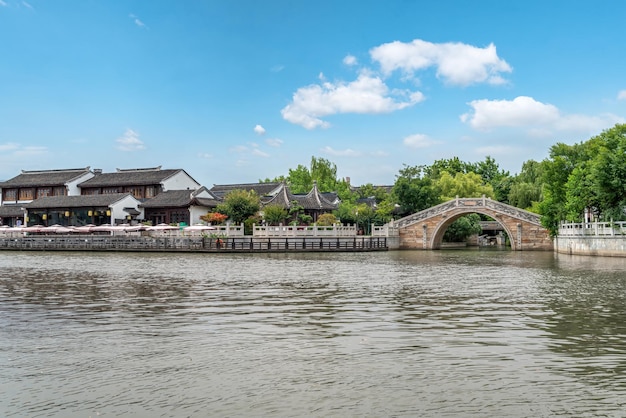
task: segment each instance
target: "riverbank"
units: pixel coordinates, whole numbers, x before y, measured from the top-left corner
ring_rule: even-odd
[[[82,236],[60,235],[42,235],[44,236],[6,237],[0,238],[0,250],[25,251],[93,251],[198,252],[352,252],[385,251],[389,249],[386,238],[365,236],[351,237],[267,237],[263,238],[255,237],[240,237],[218,238],[176,236],[171,237],[96,235]]]

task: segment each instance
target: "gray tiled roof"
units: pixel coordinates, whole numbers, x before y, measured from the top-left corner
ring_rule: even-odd
[[[63,186],[68,182],[77,178],[89,172],[89,167],[85,168],[73,169],[45,170],[37,171],[22,171],[22,173],[15,177],[4,182],[0,182],[0,188],[34,187],[40,187]]]
[[[318,187],[316,182],[314,182],[312,190],[306,195],[301,197],[297,196],[299,202],[305,209],[314,210],[332,210],[337,209],[338,205],[334,204],[326,199],[319,191]]]
[[[296,201],[306,210],[334,210],[339,206],[330,201],[324,196],[319,191],[315,182],[313,187],[309,193],[305,195],[301,194],[292,194],[287,186],[283,184],[276,195],[262,200],[263,206],[274,205],[281,206],[287,208],[291,207],[291,202]],[[333,193],[331,196],[335,196]]]
[[[21,205],[1,205],[0,208],[0,217],[15,217],[24,216],[24,211],[20,208],[24,207]]]
[[[214,185],[210,190],[216,197],[222,198],[228,193],[235,190],[243,190],[247,191],[254,190],[258,196],[262,197],[269,194],[279,187],[283,183],[277,182],[267,182],[265,183],[248,183],[238,184],[218,185]]]
[[[117,194],[82,195],[76,196],[53,196],[41,197],[21,206],[30,209],[37,209],[65,207],[94,207],[98,206],[102,207],[109,206],[125,197],[133,195],[127,193],[121,193]]]
[[[195,203],[207,207],[214,207],[220,202],[216,200],[208,198],[195,198],[193,190],[171,190],[169,191],[162,192],[153,198],[145,201],[139,206],[146,208],[160,208],[183,207],[187,207]]]
[[[163,169],[155,168],[153,169],[119,170],[116,172],[99,174],[88,180],[79,184],[80,188],[99,187],[125,186],[142,185],[155,185],[160,184],[166,179],[175,174],[185,170],[179,169]]]

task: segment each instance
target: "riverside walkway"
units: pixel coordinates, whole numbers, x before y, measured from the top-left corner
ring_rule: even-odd
[[[29,251],[107,251],[150,252],[182,252],[229,253],[235,252],[246,253],[290,252],[353,252],[384,251],[388,250],[386,237],[355,236],[351,237],[265,237],[261,238],[249,236],[217,238],[177,236],[163,236],[159,237],[145,236],[136,236],[94,235],[84,236],[62,235],[35,235],[16,238],[12,237],[0,237],[0,250]]]

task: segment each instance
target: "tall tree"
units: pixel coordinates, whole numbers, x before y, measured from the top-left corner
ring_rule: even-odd
[[[228,215],[229,220],[236,224],[240,224],[250,217],[254,215],[259,211],[260,205],[260,200],[258,196],[254,191],[238,190],[233,190],[226,195],[223,202],[217,206],[216,211]]]
[[[395,200],[400,206],[400,211],[402,215],[406,215],[420,211],[440,203],[439,192],[434,182],[431,178],[424,175],[424,166],[409,166],[405,164],[403,169],[400,170],[392,190],[392,195]]]

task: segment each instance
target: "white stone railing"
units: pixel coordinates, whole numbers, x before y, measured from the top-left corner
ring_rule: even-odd
[[[381,226],[372,226],[371,231],[371,235],[377,237],[391,237],[399,235],[399,231],[398,227],[394,225],[393,221],[389,223]]]
[[[558,231],[558,236],[613,236],[626,235],[626,222],[601,222],[579,223],[562,222]]]
[[[353,225],[343,225],[338,224],[330,226],[323,226],[313,225],[303,226],[281,225],[276,226],[260,225],[253,225],[253,236],[256,237],[350,237],[357,236],[357,228]]]

